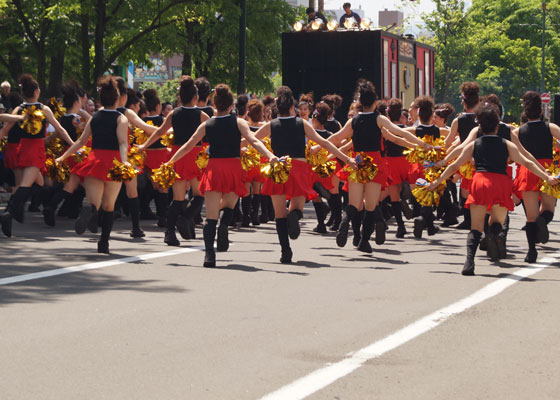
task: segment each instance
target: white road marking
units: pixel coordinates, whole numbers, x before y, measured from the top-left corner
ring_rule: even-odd
[[[159,252],[110,260],[80,265],[49,270],[17,276],[9,277],[0,279],[0,286],[27,281],[45,278],[49,277],[90,270],[104,268],[112,266],[141,261],[145,261],[153,259],[172,256],[201,250],[200,246],[199,247],[184,248],[163,252]]]
[[[541,260],[537,263],[519,270],[489,284],[467,297],[422,318],[384,338],[369,345],[355,352],[348,354],[346,358],[338,362],[327,365],[261,398],[261,400],[291,400],[302,399],[324,388],[356,370],[370,360],[379,357],[438,326],[450,318],[497,295],[509,287],[526,278],[543,270],[559,260],[560,252]],[[460,279],[473,279],[466,277]]]

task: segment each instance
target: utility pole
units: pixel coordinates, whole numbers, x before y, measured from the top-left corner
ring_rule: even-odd
[[[309,7],[314,8],[315,8],[315,1],[313,0],[309,0]]]
[[[237,90],[238,95],[246,93],[246,82],[245,78],[246,74],[246,18],[247,14],[246,9],[246,0],[240,0],[241,13],[240,18],[240,23],[239,27],[240,31],[239,44],[239,74]]]
[[[545,44],[546,22],[546,2],[542,1],[542,49],[541,59],[542,57],[541,64],[541,91],[540,89],[541,94],[545,92]]]
[[[318,11],[322,13],[324,13],[324,0],[318,0]]]

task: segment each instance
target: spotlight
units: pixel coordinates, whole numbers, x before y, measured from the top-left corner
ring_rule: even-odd
[[[368,30],[371,26],[372,22],[371,19],[367,18],[363,18],[361,21],[360,28],[363,30]]]
[[[294,23],[293,28],[296,32],[302,31],[304,25],[302,21],[298,21]]]
[[[344,27],[347,29],[357,28],[358,26],[358,24],[355,18],[353,17],[349,17],[351,18],[347,18],[344,23]]]
[[[327,23],[327,27],[329,31],[333,31],[338,27],[338,23],[334,20],[332,20]]]
[[[317,18],[312,21],[311,26],[312,30],[316,30],[314,31],[321,29],[321,28],[324,24],[324,22],[319,18]]]

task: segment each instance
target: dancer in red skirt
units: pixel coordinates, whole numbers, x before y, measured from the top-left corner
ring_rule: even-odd
[[[372,250],[369,239],[375,229],[377,244],[383,244],[385,240],[385,224],[382,213],[377,207],[382,189],[387,183],[387,172],[386,161],[381,155],[382,137],[405,146],[410,144],[408,142],[427,148],[431,147],[409,132],[393,124],[388,118],[381,115],[376,110],[378,99],[375,89],[372,83],[368,81],[360,81],[358,88],[360,102],[364,110],[346,123],[343,129],[329,138],[334,144],[338,144],[351,135],[355,153],[364,152],[372,158],[378,169],[377,173],[371,182],[363,183],[348,180],[349,204],[346,209],[336,238],[338,247],[344,247],[347,241],[348,231],[350,222],[363,206],[365,201],[365,214],[358,249],[371,254]]]
[[[311,186],[309,178],[310,167],[305,158],[306,138],[310,139],[326,149],[332,154],[356,167],[355,161],[341,152],[331,143],[319,135],[307,121],[295,116],[294,99],[290,88],[283,86],[277,89],[276,105],[279,113],[279,117],[264,125],[255,135],[260,139],[270,136],[272,149],[276,155],[292,157],[292,168],[290,172],[288,181],[284,184],[276,184],[269,178],[263,186],[262,193],[272,196],[277,231],[282,251],[280,263],[291,263],[293,254],[288,239],[298,239],[300,232],[299,220],[303,217],[303,209],[306,199],[313,199],[316,195]],[[289,214],[286,208],[286,199],[290,200]]]
[[[146,151],[145,167],[150,177],[152,170],[160,167],[163,163],[167,162],[170,156],[170,152],[166,146],[159,139],[149,146]],[[148,114],[144,119],[145,122],[151,122],[155,127],[160,127],[164,121],[164,117],[160,115],[161,109],[161,102],[155,89],[147,89],[143,94]],[[154,198],[158,220],[157,226],[161,227],[167,227],[166,219],[168,208],[168,189],[160,186],[159,184],[152,181],[152,186],[154,190]]]
[[[547,243],[549,236],[547,224],[553,219],[556,202],[555,198],[538,191],[539,177],[532,173],[526,167],[522,166],[517,171],[517,175],[514,182],[514,188],[516,192],[521,192],[527,217],[526,233],[529,249],[525,261],[532,263],[536,261],[538,254],[536,248],[536,243]],[[560,127],[555,124],[545,122],[541,120],[542,110],[541,96],[535,92],[528,92],[523,95],[523,110],[529,121],[519,128],[512,132],[512,139],[517,139],[528,152],[536,159],[541,170],[547,165],[552,164],[554,139],[560,139]]]
[[[75,143],[78,139],[79,135],[84,130],[85,126],[91,117],[87,112],[81,109],[81,102],[76,85],[72,82],[63,85],[62,90],[63,95],[62,100],[62,106],[66,109],[66,113],[60,118],[60,122]],[[49,201],[43,211],[44,220],[46,225],[51,226],[55,226],[56,220],[55,215],[59,204],[64,201],[68,200],[80,184],[81,180],[77,175],[71,174],[69,180],[64,185],[63,190],[57,190]],[[78,164],[73,157],[68,157],[65,162],[72,169]]]
[[[205,249],[204,267],[215,267],[216,261],[214,249],[214,242],[217,229],[217,251],[227,251],[229,247],[228,227],[233,217],[233,209],[239,197],[247,193],[243,181],[243,172],[240,159],[240,153],[241,137],[245,139],[262,154],[268,157],[271,163],[278,162],[277,157],[266,149],[265,145],[256,138],[250,130],[246,121],[231,114],[233,107],[233,95],[227,85],[221,84],[215,88],[215,96],[214,100],[217,110],[217,115],[201,124],[190,138],[171,158],[169,163],[175,163],[192,150],[205,135],[209,144],[209,160],[208,165],[204,171],[199,185],[200,193],[204,195],[206,210],[206,222],[203,230]],[[216,226],[221,208],[223,212],[219,227]]]
[[[460,166],[474,158],[476,171],[473,177],[469,196],[465,205],[470,209],[471,219],[471,229],[467,238],[467,257],[462,271],[462,275],[474,275],[475,264],[474,259],[476,252],[484,227],[484,220],[487,212],[490,211],[490,226],[488,234],[488,255],[493,261],[503,257],[505,250],[505,244],[502,226],[505,220],[508,210],[513,210],[514,206],[511,197],[513,188],[511,179],[507,174],[507,166],[510,159],[523,165],[540,178],[545,180],[552,185],[558,184],[558,180],[542,171],[538,165],[523,156],[515,144],[502,138],[497,135],[499,120],[497,108],[490,104],[479,105],[476,111],[476,118],[483,136],[466,146],[458,159],[448,166],[438,179],[428,185],[428,189],[432,191],[454,173]]]
[[[109,241],[114,219],[114,208],[122,183],[113,181],[107,177],[108,170],[112,168],[114,159],[129,165],[127,160],[128,148],[128,119],[117,110],[119,102],[119,91],[116,79],[110,76],[105,76],[98,81],[100,103],[104,108],[96,113],[87,124],[82,134],[76,142],[60,157],[56,161],[60,163],[75,152],[92,138],[92,149],[85,161],[75,167],[72,172],[84,180],[87,204],[83,207],[75,224],[76,233],[81,234],[85,232],[86,228],[93,233],[97,233],[97,214],[99,209],[103,210],[101,218],[101,234],[98,244],[98,253],[109,253]]]
[[[45,167],[46,157],[44,139],[46,135],[47,122],[51,124],[63,140],[69,144],[74,143],[66,131],[55,118],[50,108],[38,102],[40,91],[38,83],[29,75],[22,75],[19,81],[25,101],[14,110],[14,114],[22,114],[24,110],[33,107],[42,110],[45,118],[39,132],[29,132],[23,129],[19,129],[20,140],[16,151],[15,168],[20,179],[15,183],[18,187],[10,201],[8,209],[0,218],[2,229],[6,236],[11,236],[12,217],[22,224],[24,217],[24,206],[33,183],[38,182],[43,186],[43,178],[40,171]]]
[[[204,199],[198,189],[201,173],[195,161],[202,148],[200,141],[195,145],[185,157],[175,158],[178,162],[173,166],[181,178],[173,184],[173,202],[168,206],[167,219],[167,228],[164,240],[169,246],[179,246],[180,244],[175,232],[176,225],[184,239],[194,239],[194,226],[193,217],[202,207]],[[146,149],[168,132],[173,127],[174,140],[173,149],[170,155],[175,154],[192,136],[201,123],[209,119],[209,116],[197,107],[198,98],[197,89],[191,76],[185,76],[180,83],[179,94],[182,106],[178,107],[166,117],[162,125],[150,137],[147,142],[138,147],[142,150]],[[184,218],[179,218],[183,212],[186,194],[190,186],[192,188],[194,197],[186,211]]]

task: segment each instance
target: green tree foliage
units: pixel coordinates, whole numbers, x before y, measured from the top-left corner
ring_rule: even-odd
[[[156,89],[158,93],[159,98],[162,103],[167,102],[173,103],[177,98],[178,88],[180,84],[179,79],[174,80],[166,81],[162,86],[154,82],[145,82],[140,85],[140,90],[143,91],[149,89]]]
[[[502,99],[508,119],[518,119],[520,112],[520,98],[525,90],[539,90],[541,77],[541,55],[542,27],[541,0],[473,0],[471,7],[467,9],[463,0],[435,0],[436,10],[423,16],[425,26],[433,35],[431,42],[436,48],[437,54],[435,69],[436,100],[441,101],[450,101],[459,106],[458,89],[461,82],[469,80],[477,81],[481,85],[482,94],[496,93]],[[560,71],[557,66],[560,62],[560,26],[556,25],[560,19],[560,0],[547,0],[546,61],[545,89],[552,92],[560,90]]]

